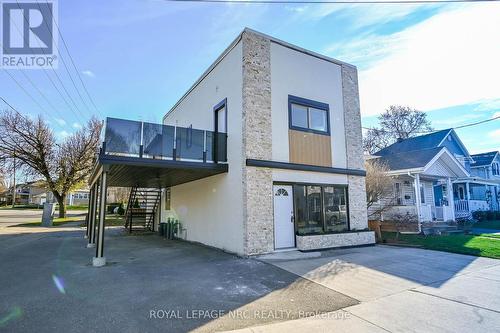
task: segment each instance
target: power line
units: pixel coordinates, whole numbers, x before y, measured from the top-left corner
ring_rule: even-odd
[[[74,87],[82,102],[86,109],[90,112],[90,110],[88,106],[84,100],[80,92],[75,83],[62,54],[58,46],[55,42],[53,34],[46,20],[44,20],[45,25],[50,35],[54,45],[55,45],[67,73]],[[40,11],[42,13],[42,9],[40,5],[37,0],[37,5]],[[17,0],[15,1],[19,4]]]
[[[459,129],[474,126],[489,122],[500,119],[500,115],[485,120],[479,121],[472,123],[462,125],[454,127],[448,128],[447,129]],[[427,131],[415,132],[413,133],[420,134],[427,134],[441,131],[446,129],[441,129],[439,130],[433,130]],[[363,129],[370,130],[374,130],[377,128],[364,127],[362,126]]]
[[[14,76],[6,70],[5,71],[5,68],[3,72],[7,74],[16,84],[37,106],[41,109],[44,113],[49,114],[45,109],[29,92],[20,84],[18,80],[16,80]],[[3,97],[2,96],[2,101],[4,101],[9,107],[15,111],[20,114],[19,112],[8,103],[7,103]],[[55,120],[57,125],[63,130],[66,130],[56,121],[58,120],[54,119]]]
[[[63,63],[64,67],[65,68],[71,82],[86,109],[90,112],[90,116],[93,113],[91,112],[89,107],[83,98],[82,94],[80,93],[80,89],[77,87],[72,75],[71,74],[64,58],[61,51],[60,51],[59,47],[55,41],[54,36],[51,29],[50,28],[48,23],[45,19],[44,21],[46,26],[51,38]],[[37,0],[36,3],[40,12],[42,11],[42,7],[41,7],[39,2]],[[53,20],[51,20],[55,23],[57,21]],[[48,6],[48,1],[47,4]]]
[[[298,0],[296,1],[282,0],[215,0],[162,0],[166,2],[188,2],[211,3],[223,3],[246,4],[423,4],[446,3],[459,3],[492,2],[499,2],[500,0],[406,0],[408,1],[400,0],[396,0],[392,1],[388,0],[382,0],[378,1],[374,0],[363,0],[359,1],[349,0],[340,0],[336,1],[324,0],[313,1],[307,0]]]
[[[104,118],[100,111],[97,107],[86,86],[75,63],[71,54],[57,22],[54,19],[54,24],[58,30],[58,34],[62,41],[65,49],[69,57],[75,71],[76,72],[80,82],[83,87],[86,94],[91,103],[95,109],[102,118]],[[37,4],[39,5],[38,0],[37,0]],[[48,1],[46,0],[47,5]]]
[[[52,79],[48,74],[45,68],[42,68],[47,77],[50,81],[68,107],[73,113],[78,120],[85,123],[85,119],[80,116],[81,111],[80,110],[69,93],[66,88],[64,84],[57,73],[53,67],[51,63],[50,64],[51,68],[58,81],[75,107],[78,112],[76,112],[73,108],[67,101]],[[24,34],[21,31],[15,21],[13,21],[15,27],[19,34],[22,35]],[[47,56],[42,46],[37,39],[37,42],[43,54]],[[21,8],[19,2],[16,0],[17,5],[20,10]],[[23,16],[25,23],[29,25],[25,16]],[[34,56],[33,50],[30,49],[30,51]]]

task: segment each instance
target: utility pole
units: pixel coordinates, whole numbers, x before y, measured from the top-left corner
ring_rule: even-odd
[[[12,208],[15,208],[16,190],[16,162],[15,153],[14,151],[13,162],[13,186],[12,203]]]

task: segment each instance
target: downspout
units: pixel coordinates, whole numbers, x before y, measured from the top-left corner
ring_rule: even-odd
[[[417,216],[418,232],[419,234],[422,233],[421,223],[420,210],[420,191],[419,187],[416,186],[419,185],[419,181],[417,181],[417,177],[408,172],[407,175],[413,179],[414,179],[415,202],[415,204],[417,208]]]

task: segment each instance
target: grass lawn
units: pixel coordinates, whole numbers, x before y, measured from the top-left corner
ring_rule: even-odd
[[[484,220],[486,221],[481,221],[474,224],[473,227],[478,228],[491,229],[495,229],[500,230],[500,220]]]
[[[76,216],[61,218],[54,218],[53,220],[53,224],[54,226],[58,226],[63,225],[70,222],[76,222],[83,221],[85,217],[85,216],[81,215],[83,216]],[[28,223],[19,224],[11,226],[12,227],[36,227],[41,226],[41,222],[26,222]]]
[[[60,226],[72,222],[83,222],[78,226],[84,227],[86,226],[85,221],[85,215],[78,216],[74,216],[63,218],[54,218],[53,223],[54,226]],[[111,214],[106,215],[106,226],[124,226],[124,221],[123,216]],[[37,227],[41,226],[41,222],[36,221],[30,222],[14,225],[10,227]]]
[[[35,205],[15,205],[15,206],[13,209],[11,205],[8,206],[4,206],[0,207],[0,210],[12,210],[31,209],[41,210],[42,209],[41,206]]]
[[[86,205],[71,205],[73,206],[67,205],[66,207],[66,211],[79,210],[88,210],[88,206]]]
[[[493,237],[487,234],[478,236],[472,235],[452,235],[428,236],[401,234],[399,237],[399,243],[403,245],[405,244],[417,246],[427,249],[449,252],[478,256],[500,259],[500,237]],[[394,241],[396,237],[396,233],[392,232],[383,232],[383,239],[389,242]]]

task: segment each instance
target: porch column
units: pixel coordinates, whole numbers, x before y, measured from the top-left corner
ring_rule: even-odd
[[[97,207],[98,187],[96,182],[93,186],[92,194],[91,199],[91,205],[89,217],[88,231],[88,242],[87,247],[90,248],[95,247],[95,229],[96,211]]]
[[[105,221],[106,211],[107,183],[107,171],[103,171],[100,180],[101,184],[100,185],[101,190],[99,204],[99,216],[97,236],[96,256],[93,259],[93,266],[98,267],[104,266],[106,264],[106,260],[103,255],[104,247],[103,248],[104,238]]]
[[[470,187],[469,182],[464,183],[466,184],[466,197],[468,204],[468,209],[469,213],[471,211],[470,198]]]
[[[89,229],[90,225],[91,215],[93,200],[93,191],[94,187],[92,186],[91,190],[90,188],[89,196],[88,209],[86,221],[86,230],[84,238],[88,239],[89,233]]]
[[[416,203],[415,203],[417,210],[418,223],[419,231],[421,230],[421,219],[422,221],[421,214],[421,207],[420,188],[420,176],[419,174],[415,174],[414,182],[415,192],[415,197]]]
[[[451,219],[454,220],[455,220],[455,209],[453,193],[453,187],[452,182],[450,177],[448,177],[447,180],[447,189],[448,193],[447,194],[448,200],[448,204],[450,208],[451,215]]]

